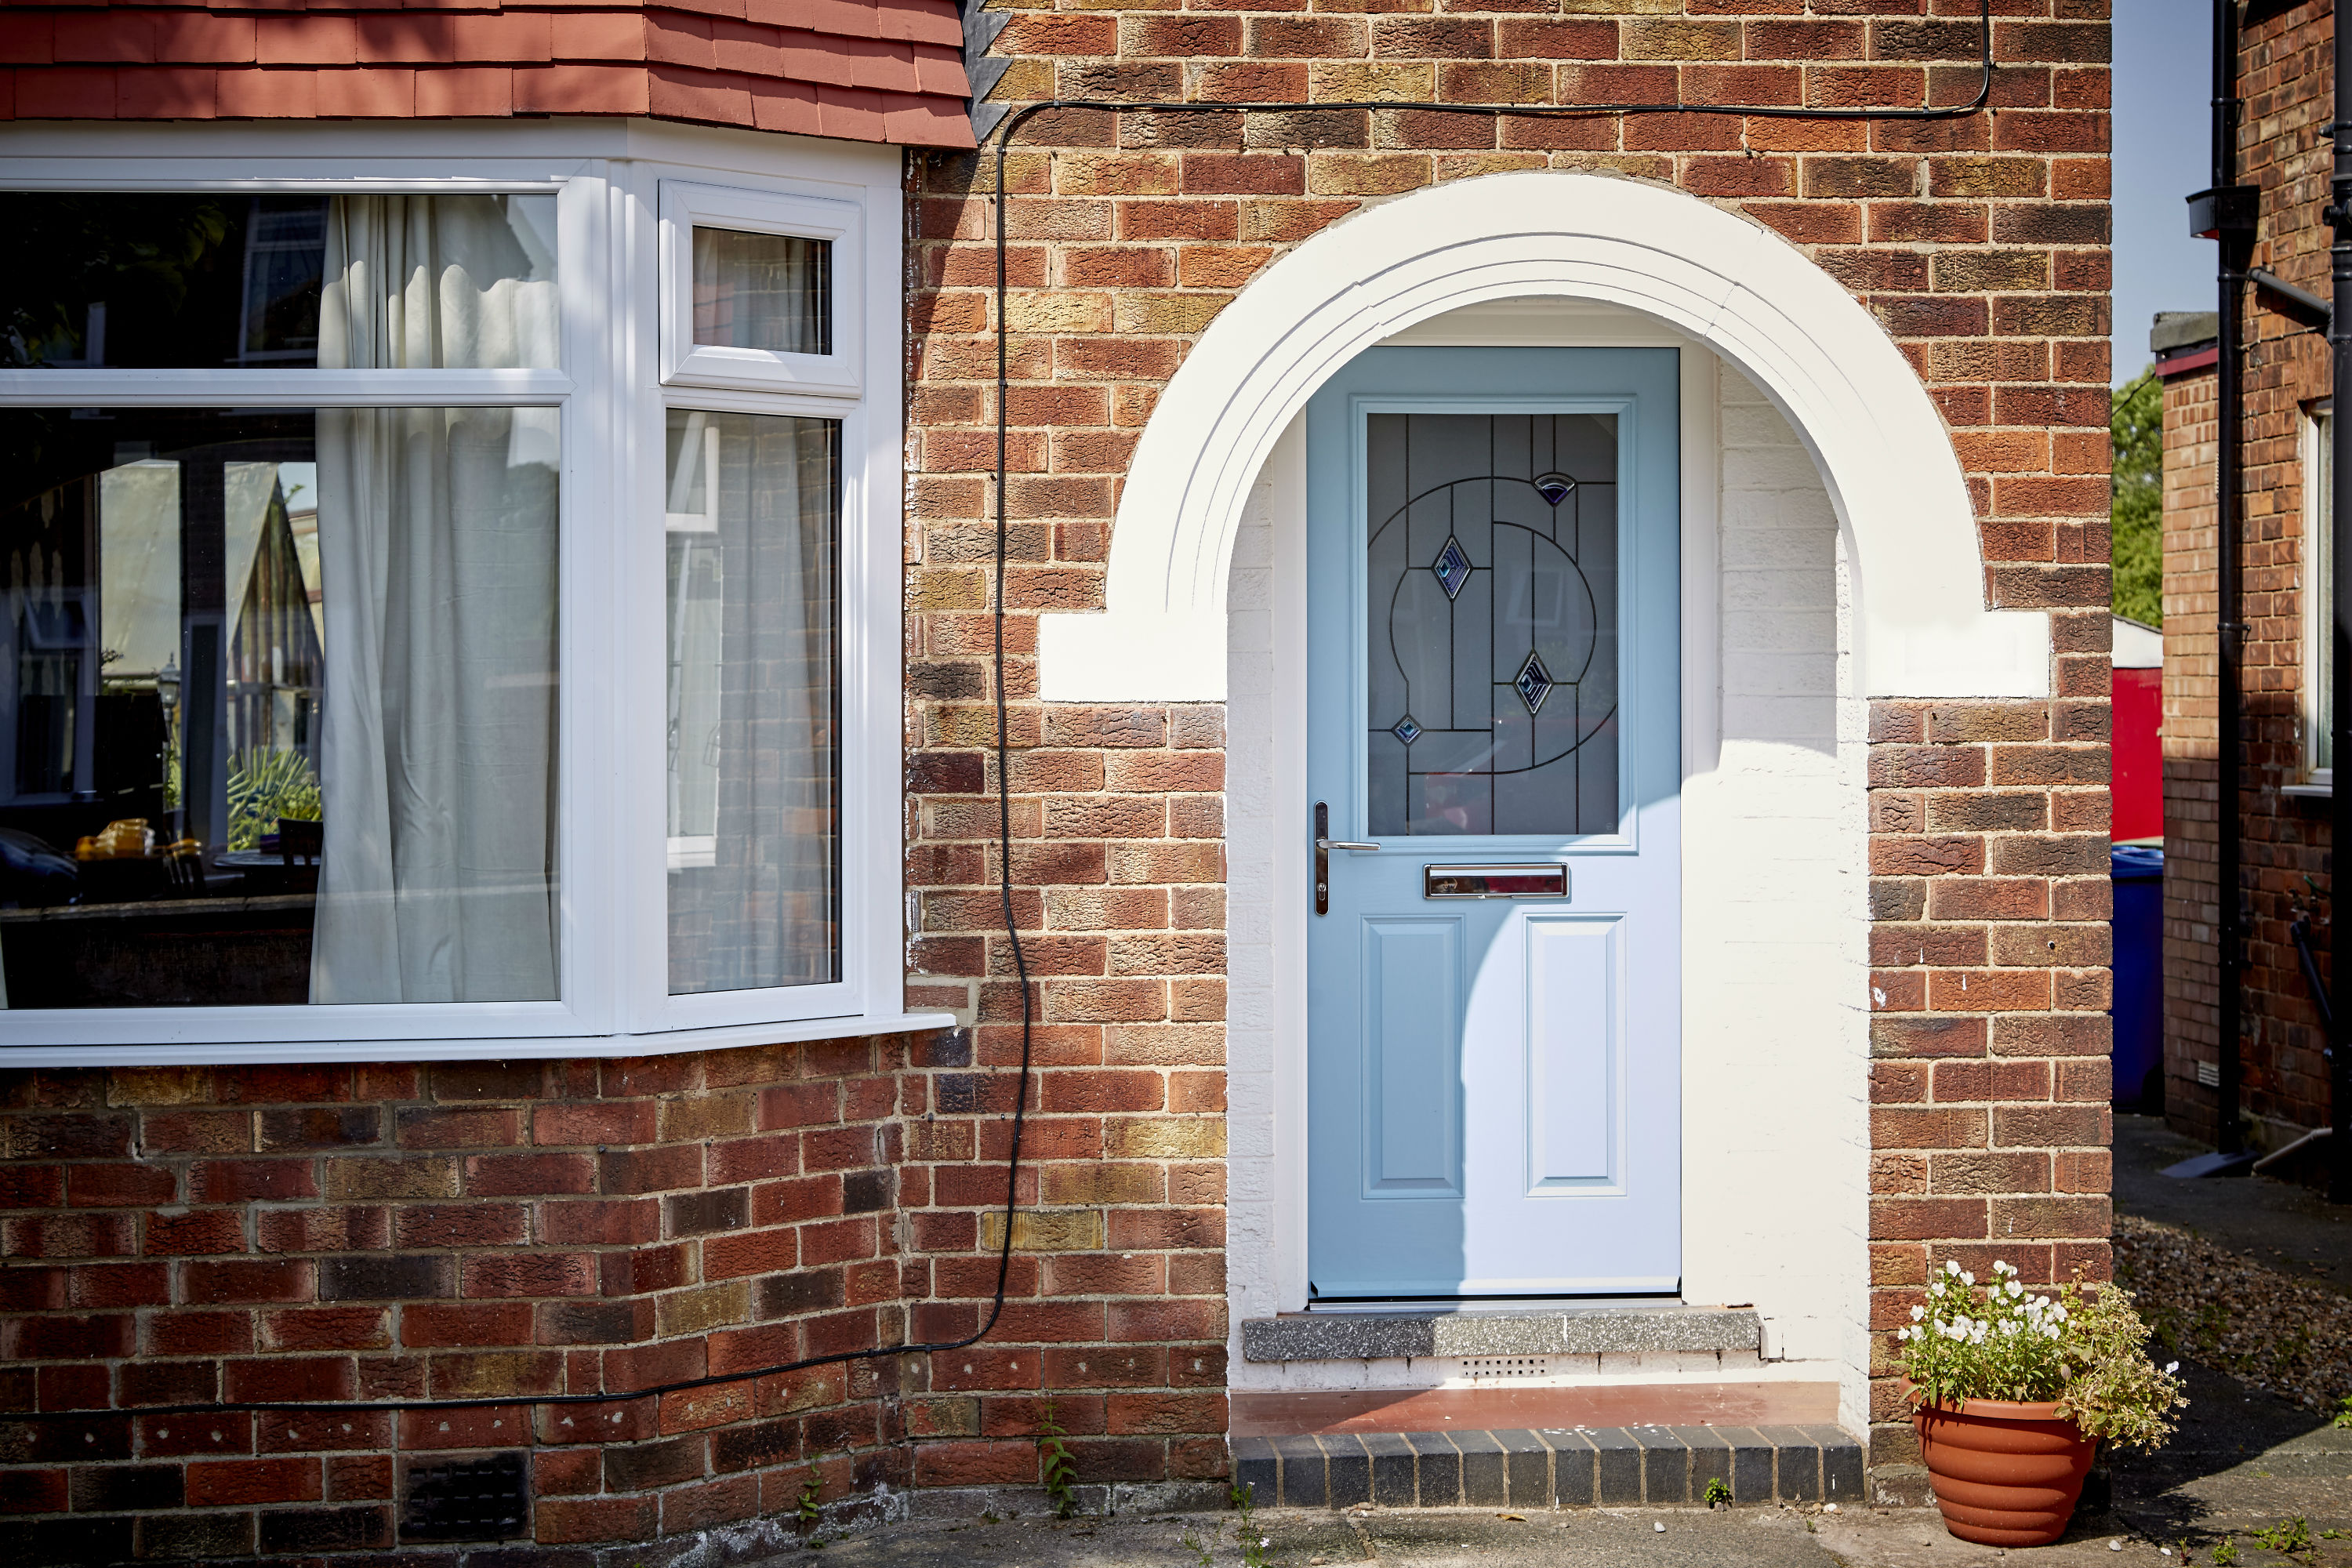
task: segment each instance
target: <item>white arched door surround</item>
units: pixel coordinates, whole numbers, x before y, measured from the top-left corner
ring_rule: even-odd
[[[2038,697],[2049,694],[2049,626],[2045,613],[1987,610],[1975,509],[1940,416],[1895,344],[1845,289],[1769,230],[1677,191],[1608,175],[1540,171],[1494,175],[1425,188],[1331,226],[1267,268],[1213,321],[1168,385],[1139,442],[1115,519],[1103,615],[1046,615],[1040,628],[1040,692],[1048,700],[1222,700],[1225,696],[1225,592],[1234,539],[1248,493],[1280,435],[1324,379],[1359,353],[1433,315],[1488,300],[1537,295],[1589,299],[1639,310],[1704,343],[1739,366],[1789,419],[1824,477],[1850,551],[1864,695],[1951,698]]]

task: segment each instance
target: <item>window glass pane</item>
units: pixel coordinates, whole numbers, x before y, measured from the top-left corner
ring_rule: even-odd
[[[1508,415],[1370,414],[1368,426],[1367,773],[1369,831],[1375,836],[1590,835],[1619,828],[1617,416],[1607,414]]]
[[[837,566],[841,491],[837,420],[677,411],[669,413],[667,500],[668,964],[673,994],[828,983],[839,979],[839,612]]]
[[[693,342],[699,344],[798,353],[831,353],[830,242],[821,239],[697,226],[693,232]]]
[[[0,1004],[11,1008],[545,1000],[556,998],[555,849],[557,413],[531,408],[407,408],[329,411],[43,410],[0,413],[0,453],[14,481],[0,510]]]
[[[6,197],[13,220],[0,239],[0,364],[66,367],[522,368],[556,366],[555,197],[545,195],[365,195],[362,196],[18,193]]]

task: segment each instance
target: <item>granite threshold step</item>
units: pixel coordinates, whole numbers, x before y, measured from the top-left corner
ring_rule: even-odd
[[[1533,1510],[1629,1506],[1690,1507],[1706,1505],[1710,1481],[1722,1481],[1734,1506],[1863,1501],[1865,1461],[1860,1442],[1832,1424],[1754,1426],[1643,1426],[1546,1430],[1459,1430],[1395,1433],[1330,1433],[1231,1438],[1235,1484],[1249,1487],[1257,1506],[1341,1510],[1360,1504],[1396,1508],[1495,1507]]]
[[[1256,1363],[1441,1357],[1548,1356],[1643,1353],[1757,1352],[1761,1344],[1761,1319],[1752,1309],[1673,1304],[1657,1306],[1575,1305],[1511,1308],[1480,1306],[1312,1310],[1244,1321],[1242,1337],[1244,1360]]]

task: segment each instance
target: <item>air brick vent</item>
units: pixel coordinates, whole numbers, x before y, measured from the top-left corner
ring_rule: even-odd
[[[1485,1357],[1465,1359],[1464,1369],[1466,1375],[1477,1380],[1549,1377],[1549,1363],[1542,1357]]]
[[[511,1539],[528,1534],[529,1494],[526,1456],[519,1450],[463,1460],[410,1463],[401,1527],[403,1542],[462,1542]]]

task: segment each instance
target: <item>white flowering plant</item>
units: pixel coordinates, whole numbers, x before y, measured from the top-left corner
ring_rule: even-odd
[[[2148,1450],[2162,1445],[2177,1425],[2172,1412],[2186,1405],[2175,1363],[2159,1370],[2145,1352],[2150,1331],[2140,1321],[2127,1293],[2111,1285],[2088,1298],[2073,1283],[2053,1293],[2038,1293],[2024,1287],[2014,1265],[1996,1260],[1993,1279],[1980,1286],[1973,1273],[1949,1261],[1930,1280],[1926,1304],[1911,1308],[1911,1323],[1896,1331],[1897,1348],[1916,1401],[1963,1407],[1972,1398],[2027,1403],[2053,1402],[2087,1435]]]

